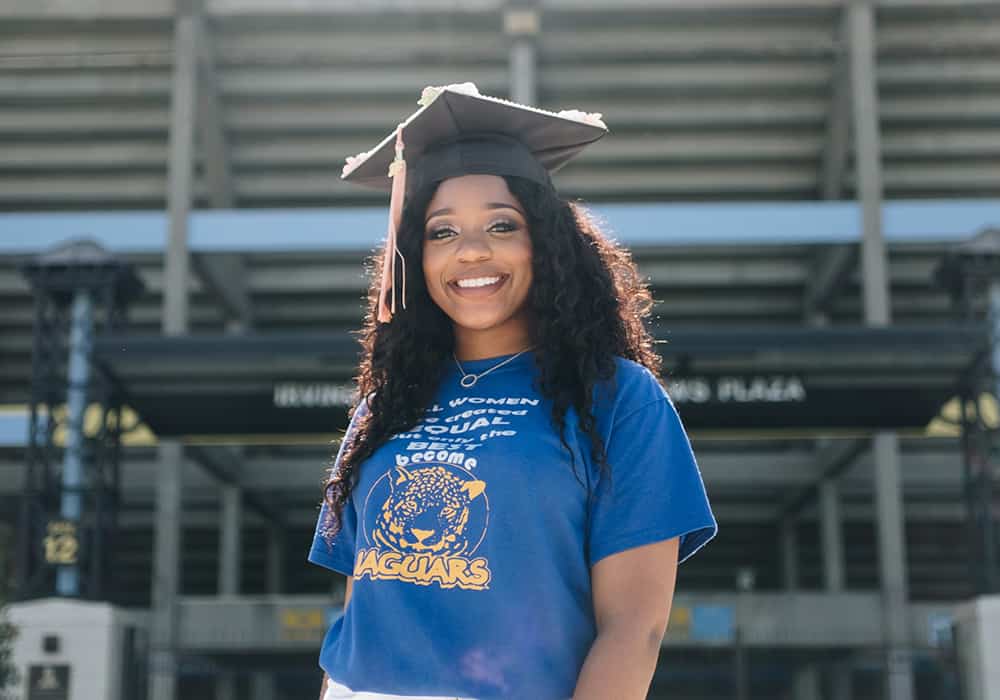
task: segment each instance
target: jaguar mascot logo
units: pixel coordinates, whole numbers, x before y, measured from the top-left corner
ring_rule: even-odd
[[[466,533],[469,522],[471,502],[485,491],[486,483],[480,480],[463,480],[449,472],[442,466],[409,471],[402,467],[395,467],[396,478],[390,480],[390,495],[385,501],[373,535],[374,541],[396,551],[452,555],[462,555],[470,548]]]
[[[381,501],[381,506],[366,537],[374,547],[358,550],[354,574],[356,578],[390,579],[425,585],[436,583],[444,588],[458,587],[479,590],[487,588],[491,575],[485,557],[470,558],[485,536],[488,507],[485,482],[475,478],[464,469],[454,466],[434,465],[416,469],[397,466],[376,482],[365,503],[365,515]],[[387,484],[389,493],[380,499],[377,492],[385,490]]]

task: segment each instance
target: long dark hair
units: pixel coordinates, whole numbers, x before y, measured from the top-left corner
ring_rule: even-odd
[[[533,282],[528,301],[532,323],[540,392],[553,403],[551,417],[566,450],[565,417],[572,406],[590,443],[592,457],[602,470],[609,468],[591,407],[594,385],[613,376],[616,355],[638,362],[659,376],[660,360],[645,324],[652,307],[652,298],[627,251],[603,234],[584,209],[559,197],[553,188],[515,177],[505,177],[509,190],[525,209],[532,242]],[[429,297],[422,271],[424,216],[438,183],[428,183],[417,188],[404,207],[398,238],[407,269],[407,310],[398,310],[389,323],[376,322],[379,275],[374,274],[368,296],[368,310],[360,337],[362,353],[357,384],[360,402],[366,402],[368,410],[361,416],[326,484],[325,495],[330,521],[325,529],[328,539],[336,535],[343,509],[356,483],[358,467],[394,434],[413,428],[432,401],[452,353],[454,339],[451,321]],[[373,270],[381,270],[384,251],[373,259]],[[397,271],[397,290],[401,289],[401,276]]]

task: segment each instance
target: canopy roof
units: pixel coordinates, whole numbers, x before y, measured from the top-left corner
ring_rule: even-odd
[[[838,429],[923,428],[956,391],[957,379],[986,345],[985,329],[975,326],[932,326],[901,328],[754,328],[734,330],[683,330],[664,335],[660,344],[671,392],[688,427],[765,430],[794,428],[820,431]],[[328,433],[344,428],[358,346],[348,333],[261,335],[209,335],[168,338],[157,336],[126,335],[98,340],[97,358],[120,383],[130,404],[158,435],[207,435]]]

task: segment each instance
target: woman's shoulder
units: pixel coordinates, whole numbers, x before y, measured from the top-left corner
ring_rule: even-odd
[[[599,414],[605,421],[616,422],[630,413],[652,403],[669,398],[660,380],[653,372],[643,365],[627,358],[615,356],[615,374],[598,387],[594,400],[595,417]]]

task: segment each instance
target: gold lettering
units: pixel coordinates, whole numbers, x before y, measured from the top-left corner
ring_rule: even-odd
[[[418,560],[417,556],[412,554],[406,556],[401,567],[403,574],[406,578],[403,580],[412,580],[419,575],[418,572]]]
[[[466,560],[456,557],[447,559],[449,569],[448,574],[448,581],[451,582],[452,586],[456,585],[463,586],[466,582],[465,572],[467,564]]]
[[[378,564],[378,570],[380,577],[395,578],[399,573],[399,565],[402,555],[396,552],[386,552],[380,556]]]
[[[429,568],[427,576],[428,581],[432,581],[436,579],[441,583],[445,583],[448,581],[446,563],[444,559],[440,557],[434,557]]]
[[[360,578],[366,573],[373,579],[377,576],[378,570],[378,561],[377,557],[378,553],[376,549],[365,550],[363,549],[358,552],[355,568],[354,576]]]
[[[371,580],[398,580],[419,585],[428,586],[434,583],[445,589],[457,587],[473,590],[487,590],[491,577],[487,559],[481,557],[471,561],[463,557],[449,557],[420,554],[404,554],[393,551],[380,552],[376,549],[361,549],[357,554],[354,572],[355,577],[360,578],[367,574]]]
[[[488,561],[484,558],[476,558],[470,564],[469,569],[472,576],[472,580],[470,580],[470,587],[481,588],[486,588],[491,578],[491,573],[488,567]]]

